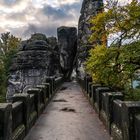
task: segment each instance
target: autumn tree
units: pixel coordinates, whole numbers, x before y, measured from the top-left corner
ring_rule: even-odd
[[[92,34],[89,40],[89,41],[93,43],[93,47],[90,51],[90,56],[87,60],[86,65],[86,69],[88,73],[92,76],[95,82],[103,83],[103,84],[117,88],[125,90],[128,92],[130,91],[132,92],[134,91],[133,84],[133,80],[134,80],[136,76],[136,72],[140,70],[140,46],[139,48],[140,42],[140,3],[136,0],[132,0],[132,2],[128,4],[124,5],[119,4],[117,1],[107,1],[104,11],[91,19],[91,24],[93,25],[91,29],[93,33]],[[105,43],[104,44],[106,37],[108,41],[109,42]]]

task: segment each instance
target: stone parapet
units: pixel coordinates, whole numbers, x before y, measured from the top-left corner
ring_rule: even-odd
[[[82,77],[77,77],[77,80],[81,86],[85,94],[89,101],[93,106],[99,115],[99,117],[106,127],[108,131],[113,139],[114,140],[139,140],[140,134],[139,136],[140,130],[139,124],[140,122],[140,102],[132,101],[124,101],[124,96],[122,92],[121,91],[117,91],[114,89],[113,89],[110,87],[103,86],[99,84],[95,84],[89,77],[80,78]]]
[[[24,138],[28,133],[32,127],[47,105],[54,95],[55,93],[60,87],[63,82],[63,78],[61,77],[56,78],[56,79],[53,77],[48,77],[45,81],[47,82],[40,85],[37,85],[37,86],[33,88],[29,88],[27,91],[27,93],[22,93],[15,94],[12,98],[12,103],[1,103],[0,106],[0,140],[23,140]]]

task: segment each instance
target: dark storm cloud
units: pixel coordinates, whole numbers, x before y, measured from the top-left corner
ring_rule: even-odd
[[[65,12],[69,11],[73,9],[77,11],[79,13],[81,6],[81,4],[82,0],[81,0],[80,4],[79,2],[76,2],[72,4],[68,4],[60,5],[60,8],[64,10]]]
[[[29,24],[27,28],[25,30],[23,34],[24,37],[28,37],[30,34],[37,33],[42,33],[46,35],[47,36],[56,36],[56,32],[57,28],[56,26],[52,25],[47,26],[43,25]]]
[[[4,3],[8,5],[13,4],[17,1],[15,0],[5,0]]]
[[[76,2],[77,3],[69,4],[60,5],[58,8],[50,6],[51,5],[45,5],[42,10],[45,15],[51,17],[55,18],[56,19],[61,19],[74,18],[72,17],[76,14],[79,13],[79,11],[81,4]],[[76,13],[70,13],[71,10],[75,10],[75,12],[78,12]]]
[[[56,19],[60,18],[58,19],[62,18],[60,19],[69,18],[67,17],[71,16],[66,13],[65,12],[63,9],[57,8],[53,8],[53,7],[49,5],[45,5],[42,10],[45,15],[49,17],[51,17],[55,19],[58,18]]]
[[[21,2],[22,1],[24,0],[1,0],[0,3],[1,4],[5,5],[6,6],[12,6],[17,4]]]
[[[27,36],[30,34],[34,33],[39,32],[46,34],[48,36],[56,36],[57,32],[57,28],[60,26],[65,26],[66,22],[67,23],[75,22],[75,25],[71,25],[69,24],[69,26],[76,26],[77,23],[78,25],[78,21],[74,21],[76,20],[74,18],[76,15],[78,20],[79,13],[81,4],[79,3],[75,3],[71,4],[67,4],[61,5],[57,8],[58,7],[53,7],[50,5],[43,5],[45,6],[41,9],[40,10],[36,16],[37,19],[42,19],[40,20],[42,21],[38,20],[39,24],[36,23],[30,24],[29,23],[23,35],[24,36],[26,37]]]

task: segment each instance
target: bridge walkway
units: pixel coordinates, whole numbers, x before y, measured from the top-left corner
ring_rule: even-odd
[[[80,87],[76,82],[67,82],[62,85],[61,89],[57,92],[53,99],[47,107],[29,133],[25,138],[25,140],[110,140],[110,136],[109,135],[105,129],[101,121],[99,120],[97,115],[90,104],[89,103],[86,97],[84,96]]]

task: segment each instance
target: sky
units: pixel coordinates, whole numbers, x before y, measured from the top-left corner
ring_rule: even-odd
[[[73,26],[77,27],[80,14],[81,5],[83,0],[0,0],[0,34],[6,32],[10,32],[14,35],[22,38],[26,38],[30,37],[31,34],[36,33],[43,33],[47,35],[48,36],[56,36],[57,31],[57,27],[62,26]],[[118,0],[125,3],[126,2],[130,1],[132,0]]]
[[[82,0],[0,0],[0,33],[7,32],[11,32],[13,35],[24,38],[28,38],[31,34],[40,32],[45,34],[48,36],[56,36],[57,28],[57,27],[62,26],[73,26],[77,27],[81,6]]]

